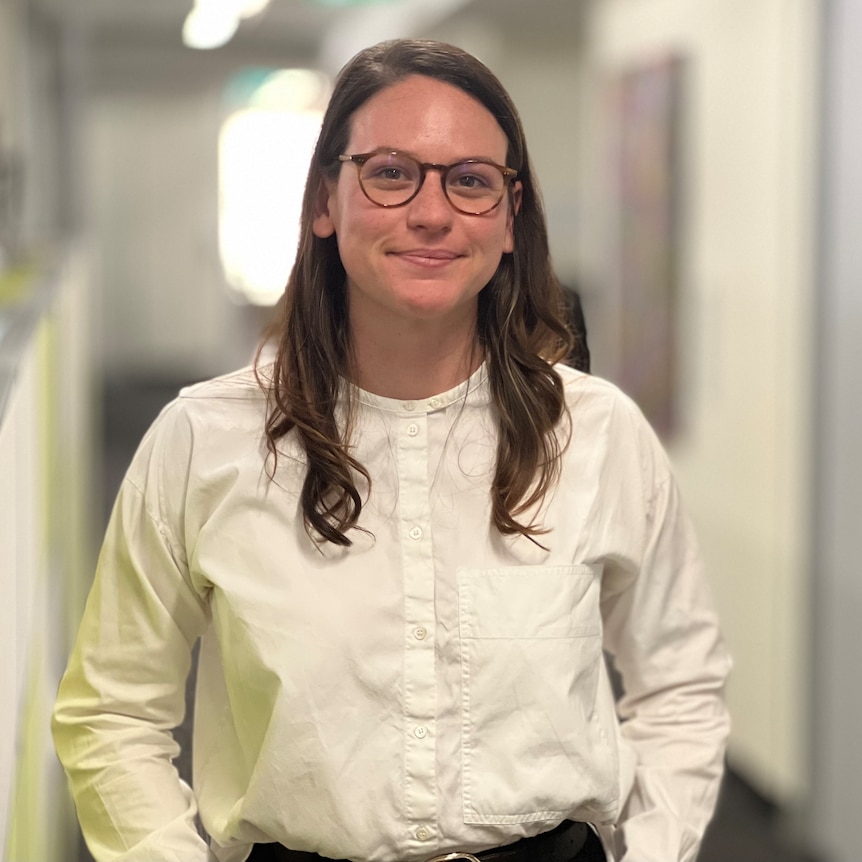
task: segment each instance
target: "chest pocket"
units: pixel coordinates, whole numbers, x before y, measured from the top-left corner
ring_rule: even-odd
[[[599,587],[598,568],[581,565],[557,567],[520,567],[479,570],[462,569],[459,576],[460,625],[462,637],[483,639],[494,638],[516,639],[584,637],[601,634],[598,605]]]
[[[612,818],[617,811],[618,775],[613,701],[602,682],[601,622],[599,608],[601,566],[574,565],[570,566],[463,569],[458,571],[462,688],[462,772],[464,818],[467,823],[531,822],[577,815],[597,823]]]

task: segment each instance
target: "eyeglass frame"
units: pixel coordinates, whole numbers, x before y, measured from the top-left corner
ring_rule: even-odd
[[[379,149],[370,152],[358,154],[339,154],[336,160],[341,163],[351,163],[356,166],[359,185],[365,197],[376,206],[390,209],[408,205],[419,193],[424,185],[428,170],[435,170],[439,172],[441,185],[445,198],[452,208],[463,215],[479,216],[486,215],[496,209],[505,198],[507,189],[510,193],[519,171],[497,163],[490,159],[477,158],[465,159],[447,165],[436,163],[424,163],[402,151],[383,149]],[[379,155],[401,156],[408,159],[418,166],[420,173],[419,182],[414,192],[405,200],[396,204],[382,204],[372,198],[365,188],[361,177],[362,168],[369,159]],[[460,208],[450,199],[446,186],[445,178],[454,167],[472,164],[482,164],[494,167],[499,170],[503,178],[503,187],[499,199],[489,208],[480,212],[471,212]]]

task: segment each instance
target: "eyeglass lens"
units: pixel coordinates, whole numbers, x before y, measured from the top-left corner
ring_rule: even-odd
[[[372,201],[383,206],[395,206],[406,202],[417,192],[422,180],[422,166],[410,157],[397,153],[382,153],[371,156],[360,168],[360,178],[365,192]],[[505,188],[505,179],[500,170],[493,165],[480,162],[462,162],[448,167],[443,180],[446,194],[455,207],[467,213],[480,214],[494,208],[502,198]]]

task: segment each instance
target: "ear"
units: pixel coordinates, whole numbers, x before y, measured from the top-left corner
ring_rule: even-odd
[[[522,198],[522,183],[517,180],[513,187],[511,203],[508,208],[506,227],[506,234],[504,240],[503,253],[510,253],[514,251],[514,220],[520,209]]]
[[[312,227],[313,234],[320,238],[327,238],[335,234],[335,226],[330,211],[330,204],[335,191],[335,184],[323,178],[320,183],[316,197]]]

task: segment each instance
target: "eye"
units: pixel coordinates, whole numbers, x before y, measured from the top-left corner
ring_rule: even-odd
[[[447,177],[447,187],[452,193],[473,196],[498,193],[502,187],[502,175],[494,166],[480,162],[464,162],[453,166]]]
[[[455,185],[461,188],[470,190],[487,187],[487,181],[480,176],[473,174],[459,174],[454,177],[453,185]]]
[[[390,166],[392,165],[379,168],[375,173],[374,176],[381,179],[395,181],[405,179],[405,172],[400,166]]]
[[[371,158],[366,162],[362,171],[363,180],[378,185],[396,185],[415,182],[418,175],[418,167],[400,154],[380,154]]]

